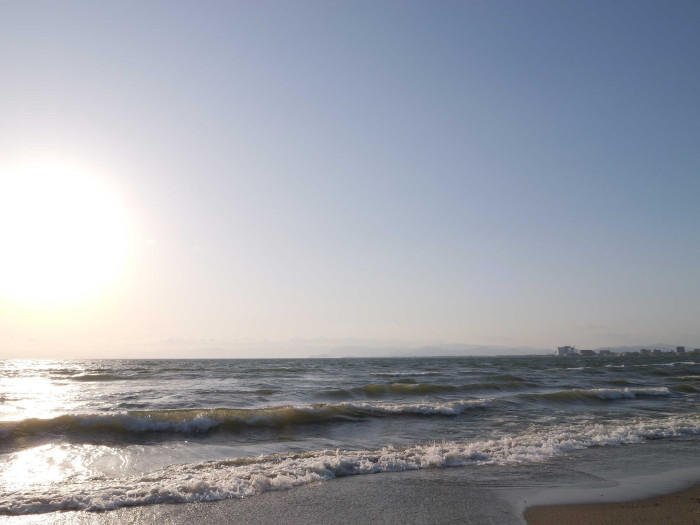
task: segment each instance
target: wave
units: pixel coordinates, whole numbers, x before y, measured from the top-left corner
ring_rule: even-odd
[[[674,372],[667,369],[652,369],[648,371],[649,376],[650,375],[665,376],[670,376],[674,375]]]
[[[669,388],[674,391],[686,393],[693,393],[700,392],[700,388],[686,383],[682,383],[674,385]]]
[[[237,372],[244,373],[254,373],[277,372],[289,373],[296,372],[306,372],[313,371],[313,368],[295,367],[291,367],[278,366],[274,367],[254,367],[242,368],[241,370],[237,370]]]
[[[678,361],[680,362],[662,363],[657,363],[630,365],[630,366],[639,368],[638,372],[653,375],[660,375],[664,376],[675,375],[679,373],[692,373],[697,371],[700,364],[692,361]]]
[[[57,368],[53,369],[49,369],[44,372],[51,376],[70,376],[74,375],[82,370],[78,368]]]
[[[35,489],[6,492],[0,495],[0,514],[15,515],[72,510],[103,511],[121,507],[165,503],[186,503],[241,498],[346,476],[436,468],[488,465],[507,465],[542,462],[569,452],[592,447],[634,444],[657,439],[700,435],[700,415],[594,424],[561,425],[488,440],[421,444],[405,447],[388,446],[374,450],[325,450],[232,459],[171,466],[152,473],[117,479],[98,478],[43,485]]]
[[[199,366],[201,367],[167,367],[155,369],[159,372],[192,372],[203,371],[207,368]],[[142,368],[141,370],[150,372],[151,370],[146,368]],[[138,369],[133,369],[136,370]]]
[[[192,434],[209,432],[213,430],[238,431],[254,428],[279,428],[289,426],[351,421],[357,421],[365,418],[408,415],[415,416],[456,416],[470,409],[484,407],[490,403],[490,399],[466,399],[448,402],[400,403],[379,403],[375,402],[327,404],[320,404],[304,406],[278,406],[255,409],[245,409],[229,408],[133,411],[112,415],[91,414],[83,415],[64,415],[49,419],[30,419],[0,423],[0,438],[23,440],[30,438],[40,438],[59,434],[87,438],[108,438],[113,439],[131,434],[156,433],[175,433]]]
[[[525,383],[520,380],[501,382],[475,383],[459,385],[423,383],[415,383],[410,380],[402,380],[387,384],[379,384],[373,383],[347,389],[338,389],[322,391],[317,394],[321,397],[342,398],[351,398],[359,396],[368,397],[378,397],[390,395],[413,395],[418,396],[454,392],[502,391],[507,390],[519,390],[529,386],[537,386],[532,383]]]
[[[359,395],[368,397],[390,395],[424,395],[434,393],[452,392],[458,389],[456,386],[447,384],[414,383],[405,380],[384,384],[372,383],[353,388],[330,390],[320,392],[320,395],[332,397],[352,397]]]
[[[671,391],[666,387],[654,387],[650,388],[598,388],[586,390],[582,389],[578,389],[550,392],[520,394],[518,397],[525,399],[536,400],[541,400],[561,402],[577,402],[590,400],[599,401],[607,401],[623,399],[631,399],[642,397],[671,396]]]
[[[396,372],[380,372],[370,373],[371,376],[382,377],[401,377],[405,376],[409,377],[420,376],[438,376],[442,374],[440,372],[432,371],[408,372],[402,372],[398,371]]]
[[[73,381],[88,382],[113,381],[143,379],[143,377],[127,376],[122,375],[106,374],[82,374],[73,376],[66,378]]]
[[[141,373],[133,375],[114,374],[102,373],[85,373],[71,376],[59,376],[55,379],[60,379],[84,382],[118,381],[127,380],[140,380],[147,379],[154,376],[149,374]],[[179,379],[197,377],[201,377],[200,369],[178,369],[172,368],[157,371],[160,373],[174,371],[180,372],[172,377],[166,377],[159,375],[157,380],[175,379]],[[277,368],[275,369],[259,369],[261,370],[270,371],[268,370],[278,371],[282,369]]]
[[[510,374],[494,374],[486,376],[487,379],[492,380],[496,380],[512,382],[520,382],[525,380],[522,377]]]
[[[603,381],[604,384],[612,385],[617,386],[632,386],[639,385],[639,383],[634,382],[622,379],[617,379],[615,380],[611,380]]]

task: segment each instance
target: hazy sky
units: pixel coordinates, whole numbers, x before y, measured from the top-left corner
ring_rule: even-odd
[[[700,6],[699,2],[280,2],[61,2],[1,1],[0,6],[0,171],[22,157],[79,166],[115,192],[128,218],[130,250],[116,282],[83,301],[46,306],[0,297],[0,356],[224,355],[249,357],[303,350],[309,339],[314,345],[467,343],[550,348],[565,343],[581,347],[663,342],[700,346]]]

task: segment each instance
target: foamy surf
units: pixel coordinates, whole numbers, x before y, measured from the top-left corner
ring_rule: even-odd
[[[648,440],[700,435],[700,415],[614,422],[607,424],[591,424],[559,425],[490,440],[432,443],[403,447],[388,446],[374,450],[327,450],[234,459],[172,466],[149,474],[116,479],[96,478],[82,481],[40,485],[20,491],[5,492],[0,497],[0,514],[23,514],[70,510],[102,511],[121,507],[165,503],[185,503],[249,497],[265,492],[285,489],[344,476],[434,468],[463,467],[493,464],[503,465],[541,462],[572,451],[593,447],[642,443]]]
[[[4,513],[22,513],[74,508],[96,510],[151,503],[198,501],[239,497],[344,475],[466,465],[468,470],[453,474],[486,480],[495,471],[479,465],[527,464],[526,468],[497,467],[498,472],[515,472],[529,483],[551,468],[552,480],[567,479],[556,461],[540,468],[538,463],[574,450],[586,449],[575,458],[612,454],[605,446],[656,439],[654,446],[621,448],[613,454],[625,465],[634,465],[652,449],[669,452],[676,462],[694,461],[698,413],[700,364],[690,361],[665,367],[659,358],[624,359],[625,368],[604,366],[611,361],[530,357],[479,358],[224,360],[148,360],[0,361],[0,504]],[[563,369],[585,366],[581,371]]]

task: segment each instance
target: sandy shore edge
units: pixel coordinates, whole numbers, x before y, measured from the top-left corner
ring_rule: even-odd
[[[572,525],[615,525],[650,524],[679,525],[700,524],[700,484],[696,484],[691,488],[671,494],[627,502],[613,503],[575,504],[544,506],[534,506],[525,510],[524,517],[529,525],[558,525],[564,523]]]

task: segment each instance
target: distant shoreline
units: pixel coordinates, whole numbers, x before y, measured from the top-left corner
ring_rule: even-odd
[[[72,357],[59,359],[44,357],[0,357],[0,361],[199,361],[203,360],[212,361],[249,361],[253,360],[268,361],[301,360],[353,360],[408,359],[447,359],[470,358],[488,359],[505,358],[533,358],[531,357],[566,359],[583,359],[618,358],[623,357],[636,358],[699,357],[700,353],[694,352],[689,352],[685,354],[679,354],[669,351],[653,355],[641,355],[626,351],[627,352],[617,352],[610,355],[581,355],[559,356],[553,353],[511,354],[457,354],[435,355],[424,354],[408,355],[323,355],[317,355],[297,357],[165,357]]]
[[[218,351],[205,348],[196,351],[197,357],[177,355],[177,352],[159,351],[154,355],[142,354],[138,357],[118,356],[111,357],[77,356],[66,357],[59,359],[43,356],[0,356],[0,361],[28,361],[35,360],[42,361],[121,360],[144,361],[179,360],[228,360],[235,361],[258,360],[302,360],[317,359],[322,360],[345,359],[440,359],[473,358],[477,359],[551,357],[564,359],[611,358],[656,358],[683,357],[692,358],[700,356],[700,351],[695,347],[686,347],[686,352],[678,353],[669,345],[639,345],[632,347],[601,347],[593,350],[594,354],[583,354],[557,355],[556,349],[514,349],[494,348],[467,349],[435,348],[428,347],[401,350],[397,348],[391,349],[367,347],[347,348],[338,348],[314,354],[298,355],[265,355],[264,351],[251,350],[243,352],[250,355],[241,355],[240,351],[231,353],[239,355],[216,355]],[[657,348],[662,346],[660,353],[639,353],[642,348]]]

